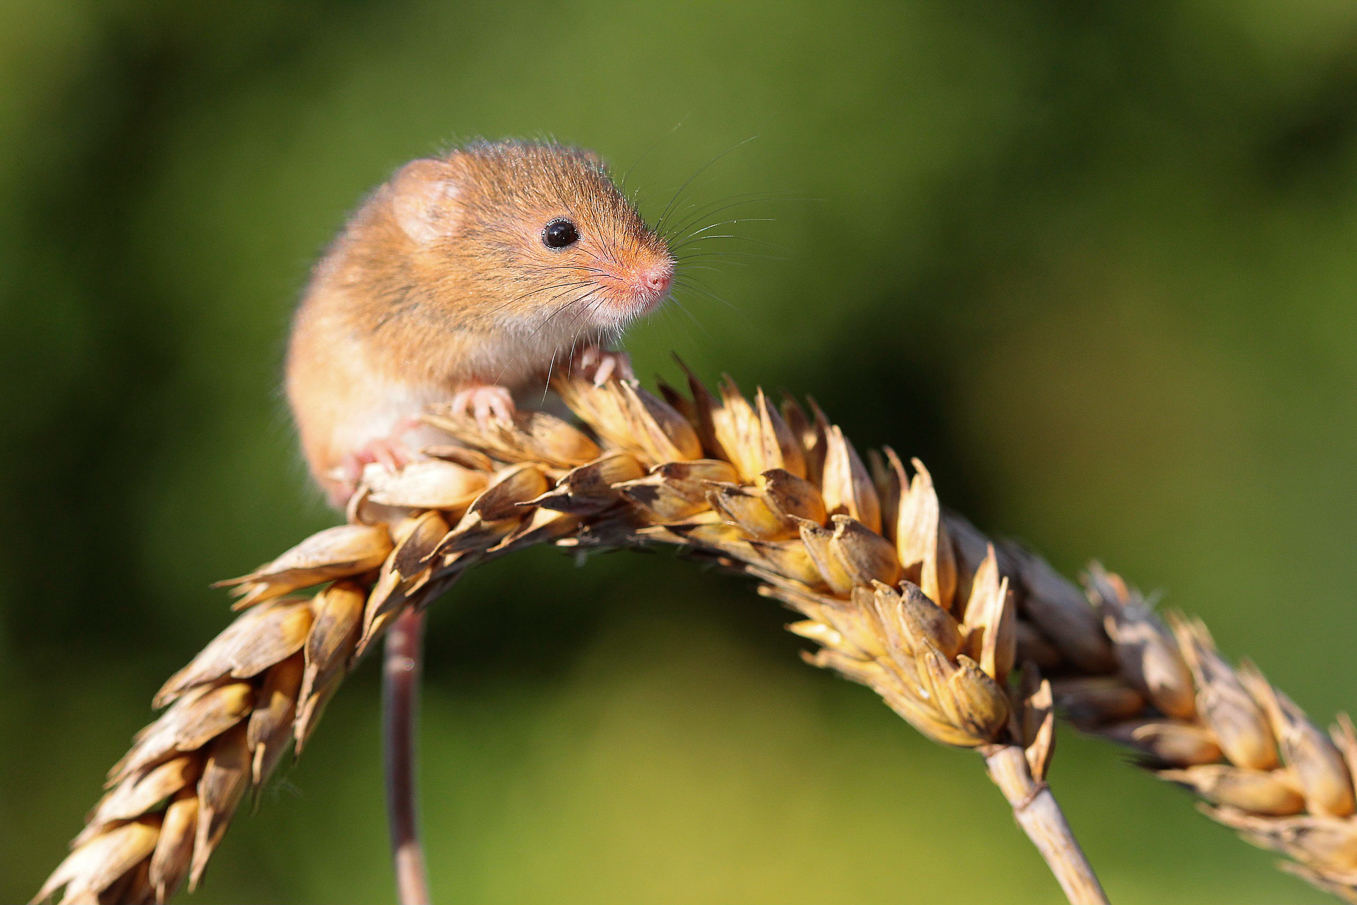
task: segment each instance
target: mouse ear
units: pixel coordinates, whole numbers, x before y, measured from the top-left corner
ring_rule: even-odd
[[[460,223],[459,208],[454,202],[461,190],[451,167],[446,162],[433,159],[419,159],[404,165],[392,180],[392,210],[397,224],[415,243],[426,244],[452,233]]]

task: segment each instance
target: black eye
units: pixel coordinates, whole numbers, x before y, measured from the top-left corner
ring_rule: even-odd
[[[542,231],[542,242],[548,247],[554,249],[561,249],[573,244],[578,241],[579,235],[575,225],[569,219],[559,218],[549,222]]]

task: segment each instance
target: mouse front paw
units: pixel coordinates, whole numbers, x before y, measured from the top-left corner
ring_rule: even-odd
[[[605,349],[597,345],[590,345],[584,347],[576,353],[571,364],[571,374],[577,373],[593,382],[594,386],[601,386],[613,377],[625,380],[635,380],[629,357],[625,352]]]
[[[451,399],[450,406],[454,415],[464,415],[472,417],[482,429],[488,427],[492,420],[512,426],[516,409],[511,393],[506,387],[495,385],[474,385],[458,390]]]

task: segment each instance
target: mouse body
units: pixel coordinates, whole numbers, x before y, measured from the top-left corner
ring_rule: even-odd
[[[609,176],[604,162],[591,152],[550,142],[475,142],[439,156],[411,161],[367,198],[318,262],[294,316],[285,372],[286,391],[309,470],[334,505],[342,507],[367,462],[401,465],[420,446],[446,438],[417,423],[418,414],[430,403],[448,403],[481,421],[512,419],[515,391],[544,387],[552,370],[584,370],[600,382],[612,375],[631,376],[625,355],[606,349],[632,320],[663,302],[673,282],[675,261],[664,239],[651,230]]]

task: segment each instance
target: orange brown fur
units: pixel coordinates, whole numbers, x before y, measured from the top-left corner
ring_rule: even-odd
[[[647,227],[592,153],[550,144],[503,142],[472,144],[443,156],[408,163],[362,205],[318,264],[295,316],[286,369],[286,388],[311,472],[338,504],[345,490],[334,471],[393,433],[430,402],[445,401],[470,386],[502,386],[514,391],[545,380],[549,367],[567,367],[576,348],[616,337],[630,320],[662,301],[674,269],[666,243]],[[543,237],[545,224],[566,217],[577,227],[579,240],[567,248],[548,248]]]

